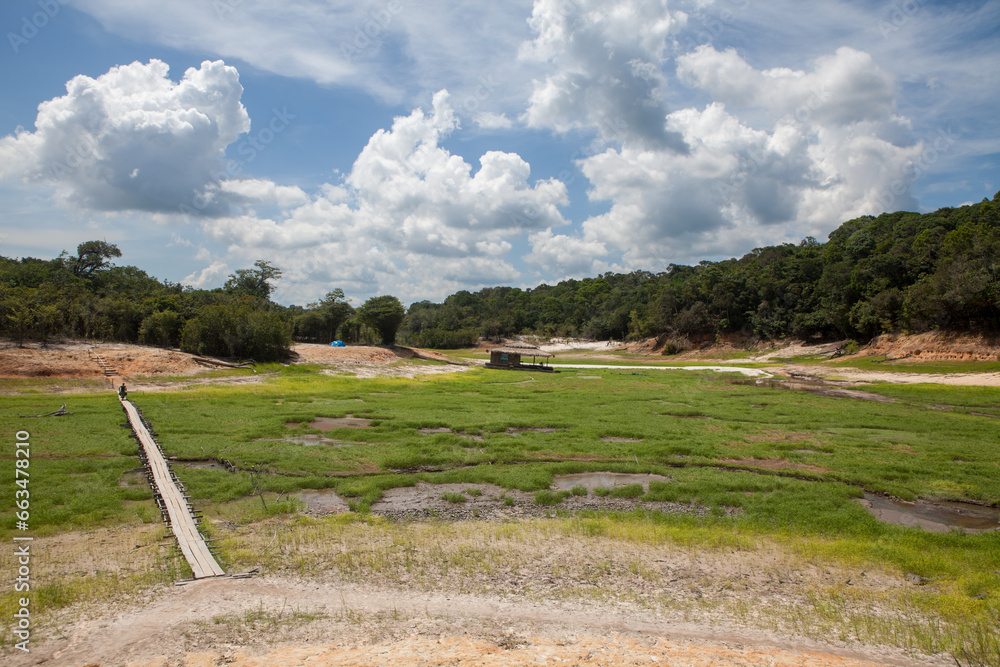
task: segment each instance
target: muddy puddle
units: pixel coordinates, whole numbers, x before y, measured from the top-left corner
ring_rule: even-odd
[[[568,490],[578,486],[583,486],[590,492],[597,488],[601,487],[610,489],[616,487],[639,483],[643,485],[644,491],[648,491],[649,481],[668,482],[670,478],[662,475],[652,474],[638,474],[603,472],[581,473],[555,476],[552,488],[556,490]]]
[[[838,386],[829,382],[813,379],[772,377],[770,378],[744,379],[726,379],[729,384],[749,385],[766,388],[772,388],[796,391],[803,391],[819,395],[840,398],[848,398],[885,403],[894,403],[896,400],[871,392]]]
[[[285,442],[307,446],[313,446],[322,445],[334,447],[344,447],[356,445],[366,445],[371,443],[348,441],[329,438],[313,435],[306,435],[304,436],[298,436],[283,438],[258,440],[258,442]]]
[[[348,503],[331,489],[319,489],[317,490],[304,490],[299,493],[298,497],[306,505],[306,513],[320,516],[348,512],[349,508]]]
[[[508,427],[505,432],[510,435],[517,435],[521,433],[531,432],[540,433],[554,433],[563,429],[559,429],[550,427]]]
[[[177,460],[171,459],[170,464],[179,465],[187,468],[198,469],[227,470],[227,468],[221,463],[216,460]]]
[[[319,417],[314,421],[307,423],[307,426],[322,431],[327,431],[342,428],[371,428],[371,420],[366,418],[353,417],[351,414],[341,418]],[[303,422],[286,422],[286,426],[290,428],[296,428]]]
[[[910,502],[892,499],[877,495],[866,493],[860,502],[880,521],[899,525],[922,528],[931,532],[947,532],[958,529],[968,532],[983,532],[1000,528],[1000,509],[965,503],[944,501],[934,502],[922,501]]]
[[[470,434],[463,431],[453,431],[452,429],[445,427],[425,427],[418,430],[422,435],[447,434],[454,434],[459,436],[477,441],[481,441],[485,438],[482,435]]]

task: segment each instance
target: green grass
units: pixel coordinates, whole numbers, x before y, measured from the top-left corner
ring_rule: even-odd
[[[864,567],[874,564],[931,579],[925,605],[977,618],[1000,602],[1000,534],[937,534],[879,523],[855,501],[866,490],[904,498],[931,497],[999,505],[1000,390],[993,388],[876,384],[869,389],[897,400],[889,405],[730,382],[725,374],[680,372],[601,372],[601,381],[580,379],[579,373],[507,373],[482,369],[410,379],[370,379],[322,375],[313,366],[288,366],[253,385],[196,387],[170,392],[129,392],[157,432],[166,456],[184,460],[226,458],[242,470],[263,465],[268,512],[253,494],[248,473],[174,466],[197,507],[212,516],[231,516],[233,521],[257,521],[299,509],[294,502],[273,502],[303,488],[333,488],[362,513],[388,489],[417,483],[486,484],[532,493],[537,504],[557,505],[578,490],[551,492],[556,475],[589,472],[658,473],[672,481],[594,490],[593,495],[633,499],[639,508],[636,516],[594,514],[592,529],[628,536],[659,535],[695,548],[759,538],[776,542],[807,559],[820,556]],[[157,520],[158,514],[140,475],[126,473],[140,465],[117,398],[109,393],[6,396],[0,408],[5,446],[0,455],[0,488],[14,489],[13,433],[30,431],[31,532],[36,535]],[[663,514],[643,507],[654,500],[694,504],[716,510],[707,517]],[[371,428],[343,428],[321,432],[307,425],[318,417],[349,416],[371,419]],[[0,536],[8,540],[17,523],[10,502],[0,507]],[[339,446],[291,443],[281,438],[317,434],[339,441]],[[17,416],[55,411],[63,401],[74,415],[36,419]],[[448,495],[465,501],[476,489]],[[420,429],[444,427],[451,432],[427,434]]]

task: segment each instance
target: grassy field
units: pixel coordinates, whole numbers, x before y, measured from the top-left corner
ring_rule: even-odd
[[[882,404],[736,383],[738,374],[566,369],[554,374],[478,370],[410,379],[361,379],[320,374],[316,366],[289,366],[273,372],[264,383],[130,394],[152,425],[167,456],[183,462],[225,458],[242,470],[262,467],[267,511],[254,495],[249,473],[174,466],[197,505],[219,521],[209,529],[221,542],[223,560],[233,567],[260,564],[262,550],[245,526],[278,521],[282,537],[298,545],[297,534],[338,534],[350,542],[374,534],[385,540],[410,540],[414,529],[365,516],[368,509],[388,489],[417,483],[487,483],[531,493],[553,512],[549,530],[579,539],[726,551],[782,550],[790,559],[859,570],[884,570],[924,582],[891,601],[912,611],[913,623],[869,629],[866,639],[934,652],[980,643],[1000,657],[1000,534],[937,534],[879,523],[856,501],[866,490],[906,499],[937,498],[1000,505],[1000,389],[913,385],[875,385],[872,390],[898,401]],[[111,393],[56,396],[26,393],[5,397],[0,412],[6,441],[0,472],[0,530],[7,541],[15,533],[13,435],[18,429],[31,432],[31,532],[37,536],[109,527],[158,528],[159,518],[142,475],[122,410]],[[565,494],[547,492],[556,475],[591,471],[658,473],[671,480],[620,493],[637,501],[635,512],[570,515],[560,510]],[[356,511],[345,518],[295,520],[294,490],[334,488]],[[691,502],[710,510],[700,518],[643,509],[643,502]],[[828,590],[811,606],[818,634],[841,613]],[[370,428],[343,427],[321,433],[308,425],[316,419],[350,417],[370,419]],[[298,444],[284,438],[318,434],[338,441],[338,446]],[[136,586],[154,585],[177,572],[172,560],[151,580],[136,576]],[[18,416],[55,411],[63,401],[74,415],[39,419]],[[88,596],[82,592],[48,602],[53,609]],[[315,567],[312,557],[292,550],[302,568]],[[296,567],[269,557],[264,564],[275,569]],[[0,614],[13,605],[13,593],[4,593]],[[457,528],[430,524],[443,535]],[[463,530],[498,531],[496,524]],[[403,567],[384,556],[384,568]]]

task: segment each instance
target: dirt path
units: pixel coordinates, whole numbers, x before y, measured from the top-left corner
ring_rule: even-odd
[[[841,379],[858,383],[886,382],[896,384],[919,384],[923,383],[959,386],[979,386],[1000,387],[1000,373],[912,373],[862,370],[848,367],[829,367],[818,365],[799,365],[789,364],[776,369],[767,369],[772,371],[779,370],[783,373],[817,377],[825,379]]]
[[[589,364],[563,364],[553,364],[553,368],[589,369],[636,370],[678,370],[724,372],[733,372],[752,377],[770,377],[772,373],[761,369],[732,366],[711,366],[707,365],[687,366],[613,365]]]
[[[470,594],[427,593],[329,583],[284,577],[260,579],[208,579],[167,590],[163,596],[146,606],[124,610],[109,619],[83,619],[62,630],[63,637],[33,649],[30,656],[14,656],[7,665],[144,665],[162,667],[229,664],[247,667],[362,665],[537,665],[564,663],[579,665],[624,665],[657,664],[693,665],[846,666],[944,664],[915,662],[900,655],[863,656],[854,651],[805,641],[791,642],[762,633],[736,631],[724,625],[709,626],[660,619],[635,606],[521,600]]]

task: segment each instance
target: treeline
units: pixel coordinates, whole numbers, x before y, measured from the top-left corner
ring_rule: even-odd
[[[354,308],[340,289],[332,289],[321,299],[304,307],[279,305],[269,299],[282,270],[263,260],[233,273],[222,287],[206,291],[155,279],[136,267],[112,264],[121,254],[116,246],[99,240],[80,244],[75,255],[65,252],[53,260],[0,258],[0,334],[19,342],[64,337],[179,347],[188,352],[262,361],[288,358],[292,341],[327,343],[338,338],[348,343],[401,343],[436,349],[473,346],[481,337],[496,339],[524,334],[622,340],[661,337],[670,352],[733,333],[751,339],[814,338],[867,340],[883,332],[933,330],[1000,332],[1000,236],[997,193],[993,200],[924,214],[900,212],[858,218],[842,224],[823,244],[809,237],[800,243],[759,248],[740,258],[688,266],[670,264],[663,272],[608,273],[601,276],[526,289],[499,287],[454,293],[441,303],[415,302],[406,312],[396,296],[377,296]]]
[[[943,329],[959,331],[1000,331],[1000,232],[997,213],[1000,192],[992,201],[923,214],[900,212],[858,218],[842,224],[823,244],[809,237],[800,243],[758,248],[741,258],[715,262],[704,261],[695,266],[671,265],[660,274],[642,271],[561,282],[526,290],[506,286],[453,294],[442,303],[418,302],[411,305],[400,335],[415,344],[436,347],[465,346],[480,336],[496,338],[528,333],[544,336],[577,336],[596,339],[636,339],[659,336],[672,351],[722,335],[737,334],[750,339],[814,338],[866,340],[885,332]]]
[[[288,358],[293,340],[330,343],[338,334],[349,343],[392,343],[405,312],[402,304],[392,296],[374,297],[355,310],[339,288],[331,290],[323,299],[306,307],[280,305],[269,300],[275,284],[283,272],[266,261],[257,261],[252,269],[236,270],[222,287],[210,290],[195,289],[167,281],[161,282],[134,266],[115,266],[110,261],[122,255],[117,246],[100,240],[79,244],[76,256],[65,252],[51,261],[32,258],[13,259],[0,257],[0,333],[21,345],[27,339],[45,343],[56,337],[145,344],[180,349],[192,353],[260,361],[274,361]]]

